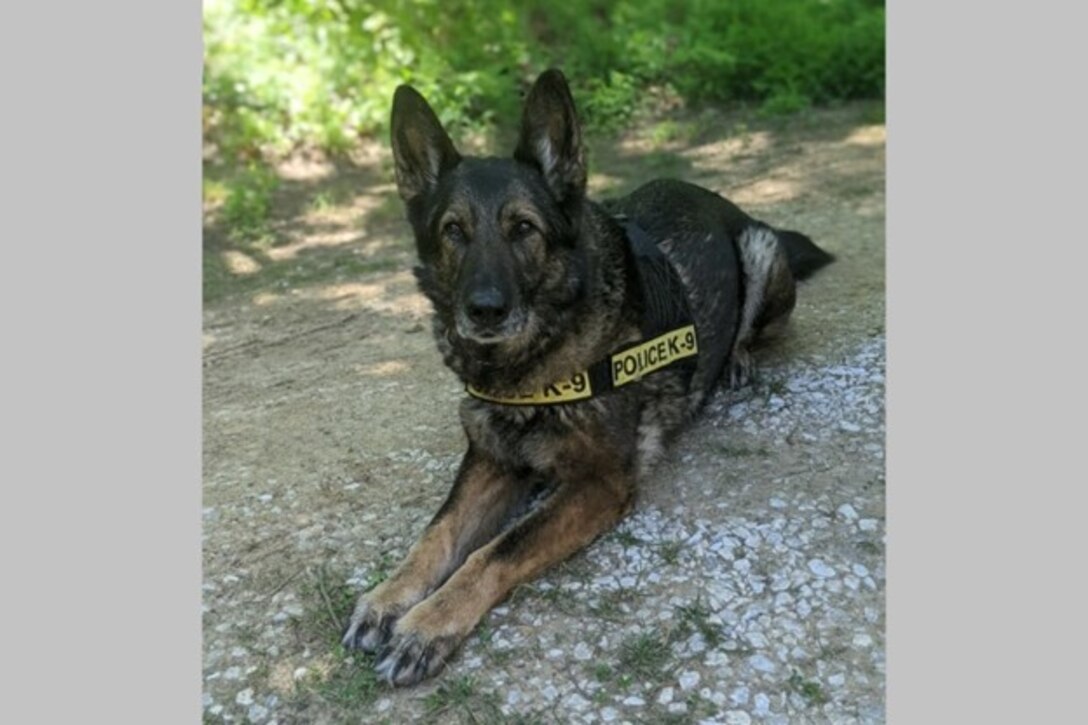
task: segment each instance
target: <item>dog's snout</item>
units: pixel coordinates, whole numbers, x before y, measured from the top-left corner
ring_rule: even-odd
[[[504,320],[509,312],[510,307],[506,298],[497,287],[486,287],[474,291],[470,294],[466,308],[468,315],[473,322],[481,326],[492,327],[496,326]]]

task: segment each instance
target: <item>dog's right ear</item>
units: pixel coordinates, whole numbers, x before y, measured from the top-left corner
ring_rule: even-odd
[[[399,193],[403,200],[407,202],[433,189],[440,175],[455,166],[461,158],[434,112],[423,97],[409,85],[400,85],[394,93],[391,123],[391,140],[395,164],[395,175]]]

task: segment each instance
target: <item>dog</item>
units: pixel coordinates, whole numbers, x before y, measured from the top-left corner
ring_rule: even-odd
[[[396,89],[392,105],[391,136],[397,187],[416,241],[419,263],[415,270],[419,288],[434,306],[433,333],[444,361],[467,387],[459,415],[469,444],[449,496],[399,566],[385,581],[360,597],[342,639],[345,647],[376,653],[377,675],[395,687],[414,684],[437,673],[483,616],[517,586],[580,550],[621,521],[634,505],[637,479],[656,461],[672,436],[693,418],[721,378],[742,386],[752,373],[750,347],[757,336],[783,326],[795,305],[795,283],[834,259],[801,233],[776,229],[752,218],[715,192],[677,180],[653,180],[625,197],[595,204],[586,195],[587,169],[575,106],[564,74],[554,68],[541,74],[526,97],[518,142],[512,158],[461,157],[424,97],[406,84]]]

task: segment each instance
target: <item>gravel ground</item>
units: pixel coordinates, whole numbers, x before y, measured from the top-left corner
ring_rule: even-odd
[[[309,284],[254,283],[205,307],[204,708],[206,722],[704,722],[709,723],[884,722],[884,506],[883,127],[865,122],[867,109],[850,107],[782,126],[649,150],[653,164],[681,164],[669,172],[720,190],[767,220],[807,231],[841,259],[801,287],[792,331],[758,355],[760,379],[737,393],[721,391],[645,483],[635,512],[622,526],[532,584],[522,587],[487,617],[440,676],[416,688],[393,691],[374,681],[367,656],[348,656],[335,645],[340,625],[356,594],[382,577],[406,550],[445,496],[464,444],[456,420],[457,383],[441,365],[426,329],[427,310],[407,273],[411,258],[380,155],[357,163],[358,191],[341,212],[303,213],[286,198],[276,231],[283,241],[257,264],[317,265],[346,256],[389,262],[363,275],[332,274]],[[600,152],[598,189],[610,178],[647,177],[645,143],[635,134]],[[284,169],[287,195],[312,195],[345,176],[304,166]],[[214,254],[217,231],[212,209],[207,230]]]

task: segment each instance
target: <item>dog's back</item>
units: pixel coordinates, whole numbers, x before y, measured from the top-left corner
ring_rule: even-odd
[[[747,348],[757,335],[771,325],[784,323],[795,302],[794,282],[833,260],[805,236],[796,232],[776,230],[757,220],[720,195],[699,186],[676,180],[660,179],[645,184],[627,196],[607,203],[610,210],[634,221],[653,238],[684,282],[692,315],[699,331],[699,362],[691,383],[689,399],[692,409],[699,407],[731,362],[730,381],[735,386],[743,383],[751,371]]]

